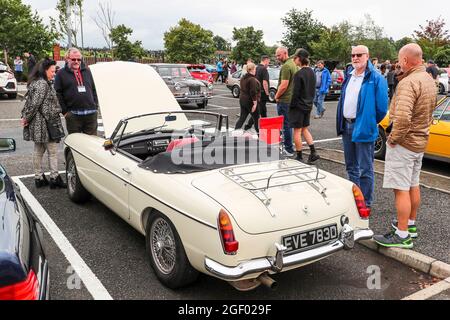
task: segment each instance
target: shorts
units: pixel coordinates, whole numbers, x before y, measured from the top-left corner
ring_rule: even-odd
[[[310,126],[310,120],[311,110],[306,111],[298,108],[290,108],[288,113],[289,125],[292,128],[305,128]]]
[[[387,144],[386,147],[387,147],[385,161],[385,171],[383,184],[383,188],[389,188],[404,191],[408,191],[414,187],[418,187],[420,183],[420,174],[424,153],[416,153],[405,148],[397,144],[394,149]]]

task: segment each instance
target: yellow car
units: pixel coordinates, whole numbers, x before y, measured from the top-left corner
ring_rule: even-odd
[[[430,135],[428,145],[425,153],[425,157],[428,158],[448,162],[450,162],[450,94],[445,97],[440,99],[434,112],[433,113],[433,121],[430,130]],[[389,124],[389,116],[387,115],[379,125],[379,133],[377,141],[375,143],[375,158],[384,159],[386,151],[386,133],[385,131]]]

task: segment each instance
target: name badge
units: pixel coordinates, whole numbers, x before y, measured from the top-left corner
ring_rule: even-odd
[[[85,86],[78,86],[78,92],[81,93],[85,93],[86,91],[86,90]]]

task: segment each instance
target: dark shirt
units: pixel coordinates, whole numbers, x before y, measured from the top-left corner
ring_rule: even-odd
[[[253,101],[260,101],[261,93],[261,86],[259,82],[254,75],[248,73],[243,76],[243,77],[240,82],[240,87],[241,91],[240,96],[240,102],[249,105],[253,104]]]
[[[267,101],[269,100],[268,97],[265,92],[263,84],[263,81],[267,81],[270,88],[269,80],[270,82],[269,75],[267,68],[262,64],[258,64],[256,70],[256,77],[259,82],[260,82],[261,88],[261,100],[263,101]]]
[[[34,56],[35,55],[30,54],[28,58],[27,64],[28,68],[28,73],[31,73],[33,69],[36,64],[36,60]]]
[[[98,101],[95,84],[90,70],[82,64],[80,68],[84,86],[87,92],[78,92],[78,83],[72,70],[67,65],[57,72],[55,79],[55,88],[62,110],[63,114],[73,110],[83,111],[88,110],[98,110]]]
[[[434,66],[429,66],[431,67],[427,67],[426,70],[427,73],[431,74],[432,78],[435,80],[437,79],[438,75],[438,69]]]
[[[294,83],[293,96],[291,101],[290,108],[299,108],[304,111],[308,111],[312,110],[312,108],[316,90],[316,81],[315,72],[309,67],[302,67],[294,76]]]

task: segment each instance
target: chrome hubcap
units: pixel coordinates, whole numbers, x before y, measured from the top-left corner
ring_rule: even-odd
[[[76,173],[75,164],[73,160],[69,163],[67,174],[67,180],[68,184],[69,192],[72,193],[75,191],[76,185],[76,177],[77,179]]]
[[[176,249],[174,236],[172,230],[170,226],[165,220],[161,218],[157,218],[154,222],[151,227],[150,233],[150,237],[151,253],[154,259],[155,264],[162,273],[167,274],[171,273],[175,265],[176,259]]]

